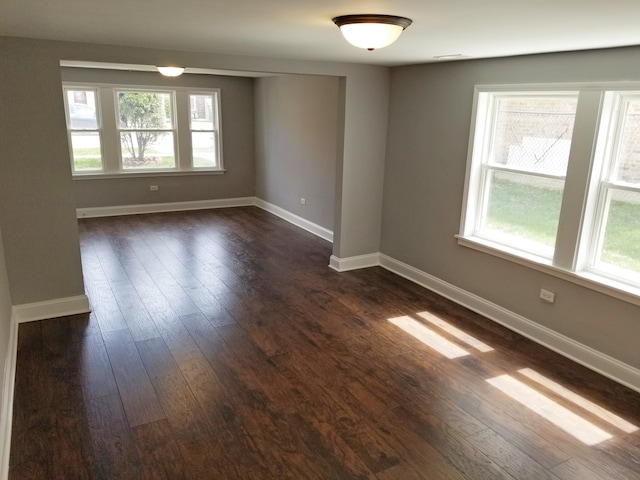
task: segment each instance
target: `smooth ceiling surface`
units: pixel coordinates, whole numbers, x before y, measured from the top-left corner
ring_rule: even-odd
[[[96,43],[267,57],[396,65],[430,62],[437,56],[458,54],[466,57],[479,58],[633,45],[640,44],[640,0],[391,0],[387,1],[301,0],[107,0],[0,0],[0,35]],[[393,46],[371,52],[355,48],[346,43],[331,20],[334,16],[357,13],[378,13],[407,16],[414,22]]]

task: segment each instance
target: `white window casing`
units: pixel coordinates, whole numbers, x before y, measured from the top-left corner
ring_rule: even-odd
[[[461,245],[479,250],[591,288],[635,304],[640,304],[640,255],[631,252],[628,263],[624,258],[617,267],[601,260],[603,241],[613,197],[640,199],[640,160],[630,168],[625,159],[624,169],[638,169],[638,181],[626,182],[614,177],[613,172],[618,156],[625,117],[625,105],[637,100],[633,114],[640,113],[640,83],[610,83],[604,84],[521,85],[476,86],[474,100],[460,230],[458,241]],[[510,98],[539,98],[577,95],[577,104],[566,166],[566,175],[558,175],[554,172],[528,171],[527,165],[514,167],[493,161],[491,148],[495,145],[497,132],[497,99]],[[532,175],[540,179],[564,179],[558,223],[554,247],[549,249],[548,255],[543,254],[524,238],[486,234],[485,227],[488,197],[492,190],[491,178],[496,177],[496,171],[503,175]],[[633,234],[640,235],[640,220],[629,226]],[[549,140],[541,147],[546,152],[556,146]],[[629,205],[621,204],[635,215],[634,202]],[[522,146],[533,140],[521,136]],[[625,138],[635,141],[635,130]],[[507,219],[506,231],[510,228]],[[640,217],[640,204],[637,208]]]

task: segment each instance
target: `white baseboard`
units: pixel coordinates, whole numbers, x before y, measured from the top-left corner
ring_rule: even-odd
[[[17,321],[13,315],[10,321],[10,326],[7,353],[4,365],[4,374],[2,380],[2,397],[0,400],[0,480],[7,480],[9,469],[12,422],[13,404],[17,354],[18,332]]]
[[[84,313],[90,312],[89,298],[85,295],[78,295],[80,296],[69,297],[13,306],[13,315],[17,323],[21,323]]]
[[[333,242],[333,231],[309,221],[282,208],[258,198],[256,198],[254,205],[279,217],[311,233],[330,242]]]
[[[114,216],[169,212],[207,209],[222,208],[245,206],[251,206],[255,204],[255,197],[237,197],[239,198],[218,199],[197,201],[146,204],[134,205],[127,205],[103,207],[83,208],[76,209],[77,218],[88,218]]]
[[[256,206],[277,216],[315,235],[333,243],[333,231],[314,223],[277,206],[256,197],[239,197],[237,198],[219,199],[198,201],[147,204],[84,208],[75,209],[77,218],[90,218],[141,214],[224,208],[247,206]]]
[[[640,392],[640,370],[633,367],[583,344],[497,305],[404,263],[380,253],[380,266],[414,282],[432,291],[490,319],[584,366],[636,391]]]
[[[329,267],[339,272],[343,272],[347,271],[376,266],[380,266],[380,254],[378,253],[362,255],[344,258],[340,258],[334,255],[330,257]]]

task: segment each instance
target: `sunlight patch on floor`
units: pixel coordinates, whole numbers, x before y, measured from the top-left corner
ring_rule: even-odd
[[[612,438],[610,434],[596,426],[532,388],[509,375],[505,374],[486,380],[490,384],[558,427],[587,445],[592,446]]]
[[[542,385],[548,389],[570,401],[576,405],[588,411],[614,426],[627,433],[633,433],[638,431],[638,427],[630,423],[622,418],[577,394],[573,392],[533,370],[528,368],[518,370],[518,372],[530,379]]]
[[[469,355],[467,351],[446,339],[423,324],[415,320],[408,316],[404,316],[389,319],[389,322],[411,335],[426,345],[450,359],[456,358]]]
[[[442,319],[434,315],[429,312],[425,311],[417,314],[424,319],[455,337],[469,346],[483,352],[493,351],[494,349],[480,341],[474,337],[461,330]]]

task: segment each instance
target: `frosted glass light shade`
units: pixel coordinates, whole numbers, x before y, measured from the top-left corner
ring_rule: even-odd
[[[332,20],[340,29],[343,35],[348,42],[357,47],[372,50],[390,45],[398,38],[404,29],[413,22],[408,18],[386,15],[364,14],[366,15],[349,15],[336,17]]]
[[[184,71],[184,67],[161,66],[158,66],[157,69],[163,76],[174,77],[180,76]]]

